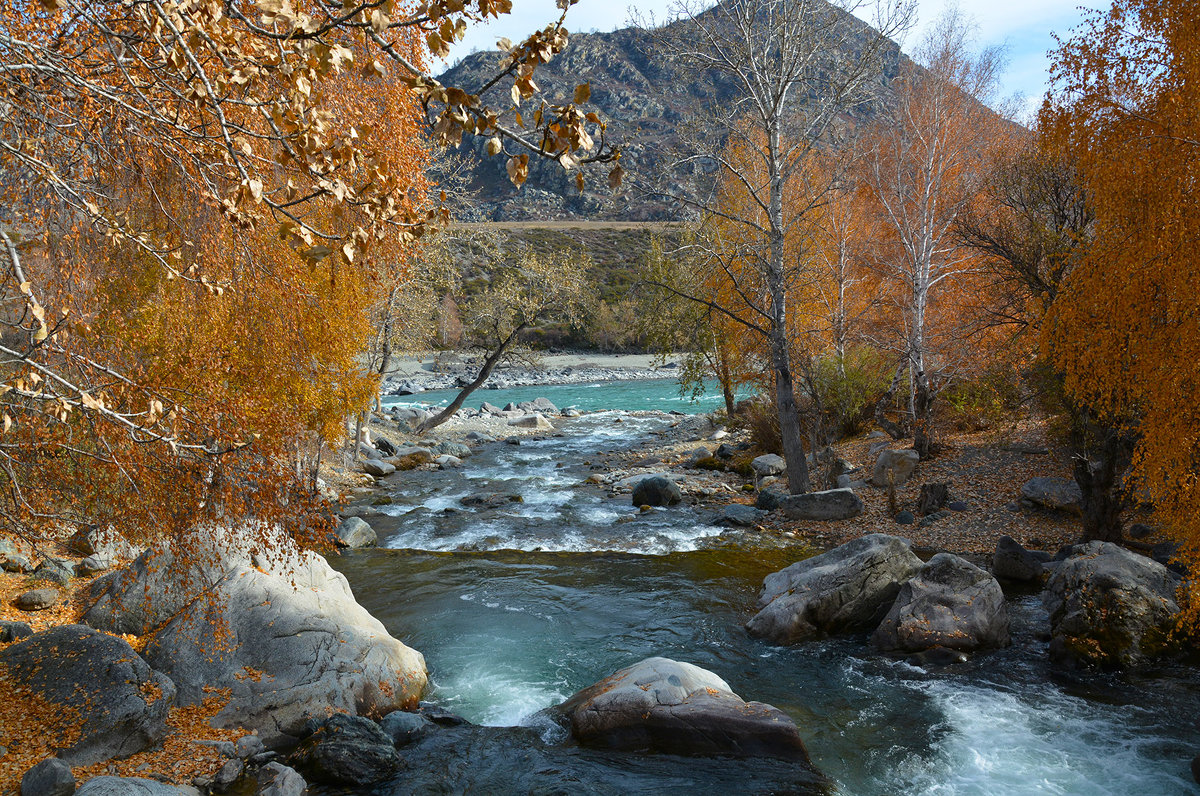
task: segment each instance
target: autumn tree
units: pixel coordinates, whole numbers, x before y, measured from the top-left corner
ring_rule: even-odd
[[[527,251],[518,253],[513,264],[499,259],[486,264],[489,283],[485,289],[464,299],[462,307],[464,348],[479,352],[483,360],[476,374],[446,407],[419,425],[418,432],[425,432],[445,422],[459,410],[470,395],[484,384],[498,365],[517,354],[526,334],[541,324],[551,322],[574,324],[582,318],[590,299],[587,272],[590,264],[585,257],[562,254],[552,258],[539,256]]]
[[[328,4],[263,0],[257,3],[51,0],[11,0],[0,9],[0,238],[4,307],[0,352],[4,435],[0,440],[0,511],[5,529],[37,540],[62,525],[117,523],[130,534],[158,534],[211,517],[253,514],[304,523],[303,491],[286,477],[299,434],[334,434],[342,416],[369,403],[375,380],[361,365],[370,305],[409,265],[408,248],[444,218],[425,202],[418,114],[427,120],[434,144],[451,144],[465,134],[487,136],[489,152],[507,154],[514,182],[523,180],[529,157],[552,157],[568,170],[616,158],[599,123],[573,104],[543,108],[528,127],[514,122],[518,104],[536,101],[534,71],[568,44],[563,17],[507,50],[493,82],[512,86],[503,106],[487,107],[470,91],[440,85],[427,71],[426,54],[441,55],[469,24],[509,12],[508,2],[439,0],[404,7],[390,2]]]
[[[708,73],[730,88],[730,96],[712,102],[683,135],[682,153],[673,172],[711,169],[714,189],[699,200],[662,187],[658,193],[701,215],[713,228],[698,241],[706,268],[724,274],[735,300],[732,306],[661,281],[657,286],[697,301],[761,337],[771,372],[774,403],[778,414],[789,487],[793,493],[809,491],[810,481],[796,399],[795,370],[789,338],[789,284],[811,278],[811,258],[788,252],[788,240],[799,241],[831,183],[806,184],[800,176],[812,153],[836,146],[847,116],[865,110],[876,100],[888,62],[898,58],[898,51],[887,37],[907,25],[907,6],[899,2],[880,5],[874,30],[852,16],[863,5],[854,0],[839,4],[801,0],[727,0],[714,6],[682,0],[671,5],[669,24],[652,31],[664,58],[683,75]]]
[[[1191,3],[1162,0],[1116,0],[1109,11],[1092,13],[1054,55],[1052,89],[1039,118],[1049,152],[1071,164],[1095,214],[1092,235],[1052,303],[1044,330],[1044,350],[1064,375],[1067,394],[1107,424],[1121,429],[1136,441],[1124,487],[1155,505],[1159,517],[1184,545],[1191,560],[1200,555],[1200,443],[1194,430],[1200,426],[1200,409],[1193,397],[1200,393],[1200,325],[1196,321],[1200,300],[1200,266],[1195,255],[1200,239],[1200,210],[1194,196],[1200,141],[1200,19]],[[1192,611],[1200,604],[1192,581]]]
[[[874,193],[887,234],[876,264],[890,288],[888,298],[897,312],[890,326],[898,332],[892,340],[878,341],[897,350],[908,377],[908,412],[915,449],[925,458],[933,447],[932,423],[935,399],[975,347],[966,343],[976,318],[969,301],[981,286],[981,261],[976,250],[962,245],[954,234],[954,224],[975,193],[988,150],[1007,133],[1007,124],[986,103],[993,99],[1002,64],[998,50],[971,53],[967,24],[953,10],[943,16],[918,49],[913,62],[905,64],[896,83],[895,106],[877,123],[867,147],[865,175]]]

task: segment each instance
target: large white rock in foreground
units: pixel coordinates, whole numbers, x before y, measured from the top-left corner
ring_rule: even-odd
[[[332,569],[321,555],[297,549],[293,542],[274,529],[250,523],[235,530],[200,529],[185,543],[150,549],[124,570],[97,581],[84,622],[98,629],[153,637],[142,653],[149,664],[176,683],[180,703],[195,703],[211,695],[212,689],[229,689],[231,699],[214,720],[217,725],[257,730],[267,745],[287,745],[296,740],[306,719],[333,711],[377,717],[415,704],[428,680],[423,655],[390,636],[384,626],[356,602],[344,576]],[[175,554],[186,546],[188,555]]]

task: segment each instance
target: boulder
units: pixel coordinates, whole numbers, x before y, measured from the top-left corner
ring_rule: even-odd
[[[525,499],[518,493],[507,493],[491,492],[465,496],[459,500],[460,504],[466,507],[481,508],[485,509],[501,507],[513,503],[523,503]]]
[[[472,456],[473,452],[469,446],[462,443],[450,441],[443,441],[436,446],[433,451],[434,455],[447,455],[455,457],[459,459],[466,459]]]
[[[363,717],[333,714],[310,735],[303,740],[290,756],[289,762],[305,774],[311,780],[328,785],[367,785],[388,778],[397,772],[401,764],[391,737],[376,723]]]
[[[903,486],[912,475],[920,459],[919,455],[916,451],[908,449],[901,450],[885,449],[880,452],[873,469],[871,482],[877,487],[887,487],[889,483],[889,472],[891,476],[891,482],[897,487]]]
[[[199,791],[192,787],[170,785],[153,779],[137,778],[127,778],[112,776],[100,776],[88,780],[75,792],[77,796],[199,796]]]
[[[435,457],[434,462],[442,469],[446,469],[459,468],[463,466],[463,460],[455,456],[445,454]]]
[[[27,557],[11,552],[0,566],[6,572],[21,574],[28,573],[33,570],[33,565]]]
[[[155,636],[143,652],[150,664],[176,681],[182,703],[199,703],[211,688],[230,688],[230,700],[213,720],[214,726],[255,729],[269,747],[293,743],[308,716],[338,711],[379,716],[415,703],[427,681],[423,656],[390,636],[382,624],[356,603],[344,576],[331,568],[324,558],[310,551],[300,551],[288,537],[269,525],[246,523],[233,529],[213,527],[196,530],[176,555],[172,546],[160,546],[139,557],[128,569],[108,576],[84,620],[103,630]],[[212,586],[202,595],[198,586]]]
[[[359,517],[346,517],[339,525],[336,531],[336,543],[339,547],[350,548],[360,548],[374,546],[378,543],[377,535],[372,527]]]
[[[368,458],[359,463],[363,472],[376,477],[385,477],[395,472],[397,468],[391,463],[374,458]]]
[[[496,406],[486,401],[480,405],[480,412],[484,414],[495,415],[500,415],[503,410]]]
[[[761,490],[756,499],[755,508],[765,511],[773,511],[779,508],[784,500],[790,495],[787,491],[776,487],[772,487]]]
[[[998,540],[992,563],[992,572],[998,578],[1011,581],[1030,582],[1040,580],[1044,574],[1044,563],[1050,559],[1050,555],[1044,552],[1027,550],[1010,536],[1004,535]]]
[[[758,477],[762,477],[781,474],[786,472],[786,463],[782,456],[774,454],[767,454],[754,458],[751,462],[751,468]]]
[[[53,588],[39,588],[22,593],[15,598],[14,603],[18,609],[29,612],[44,610],[52,607],[58,603],[60,598],[59,592]]]
[[[1060,663],[1127,669],[1139,668],[1170,650],[1169,635],[1179,609],[1175,597],[1178,581],[1168,569],[1159,563],[1114,544],[1105,542],[1092,542],[1075,546],[1052,574],[1042,595],[1043,603],[1050,615],[1051,634],[1050,653],[1052,659]]]
[[[746,625],[748,632],[777,644],[789,644],[844,631],[872,629],[885,616],[904,582],[910,579],[923,565],[906,540],[882,534],[871,534],[851,541],[825,553],[798,562],[766,577],[758,602],[759,611]]]
[[[114,563],[110,560],[101,558],[97,556],[88,556],[79,562],[75,567],[76,574],[81,577],[88,577],[111,568]]]
[[[1021,497],[1032,504],[1046,509],[1078,513],[1081,509],[1082,493],[1077,483],[1072,478],[1046,477],[1035,477],[1023,484],[1020,491]]]
[[[62,586],[66,586],[74,575],[74,568],[71,562],[61,559],[47,557],[34,569],[33,578]]]
[[[234,758],[226,761],[213,777],[212,788],[216,793],[223,793],[229,790],[242,776],[245,770],[245,763],[240,759]]]
[[[862,513],[864,506],[863,502],[851,489],[843,488],[787,496],[780,501],[780,507],[784,514],[792,519],[820,521],[849,519]]]
[[[715,519],[716,524],[734,527],[753,527],[758,524],[763,512],[755,507],[739,503],[730,503],[723,507],[718,513]]]
[[[630,751],[649,750],[671,754],[782,758],[808,764],[808,755],[794,723],[784,712],[763,703],[743,701],[718,675],[693,665],[655,656],[630,666],[579,692],[560,706],[559,711],[569,722],[572,735],[582,745]]]
[[[76,790],[76,781],[69,765],[57,758],[52,757],[44,760],[29,769],[22,778],[20,788],[20,796],[72,796]]]
[[[307,783],[301,775],[293,769],[278,762],[269,762],[255,773],[258,786],[258,796],[303,796],[307,789]]]
[[[68,544],[73,551],[83,556],[94,556],[102,560],[115,561],[120,560],[125,561],[132,560],[142,551],[128,542],[121,533],[110,527],[93,529],[79,532],[70,539]]]
[[[682,499],[682,493],[680,488],[675,482],[664,476],[652,476],[639,481],[634,488],[631,503],[635,506],[671,506],[680,503]]]
[[[873,644],[884,650],[911,653],[939,647],[966,652],[1004,647],[1010,643],[1009,620],[1003,592],[997,580],[986,571],[955,555],[940,552],[919,570],[914,577],[903,584],[890,610],[872,636]]]
[[[468,441],[480,444],[493,443],[497,441],[496,438],[484,433],[476,431],[467,433],[466,438]]]
[[[26,623],[17,621],[8,621],[0,620],[0,642],[5,644],[21,640],[34,634],[30,625]]]
[[[512,418],[507,421],[508,425],[513,427],[540,430],[553,430],[554,426],[541,413],[533,413]]]
[[[388,734],[396,746],[404,746],[417,740],[422,737],[434,727],[434,722],[420,713],[404,711],[395,711],[382,718],[379,723],[384,732]]]
[[[117,757],[126,757],[153,746],[167,734],[166,715],[175,698],[176,689],[168,678],[155,671],[122,639],[79,625],[65,625],[48,629],[0,651],[0,663],[12,681],[52,705],[65,722],[80,729],[69,746],[55,752],[62,761],[71,766],[87,765]]]
[[[911,525],[916,522],[916,518],[914,514],[907,510],[902,510],[895,515],[893,519],[898,524],[907,525]]]
[[[374,446],[383,457],[390,457],[396,455],[397,447],[389,440],[383,437],[377,437],[374,442]]]

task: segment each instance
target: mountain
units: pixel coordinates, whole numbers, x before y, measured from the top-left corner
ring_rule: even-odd
[[[678,141],[677,127],[711,101],[722,102],[734,98],[734,88],[724,76],[710,72],[697,79],[683,79],[668,63],[656,56],[651,34],[635,27],[607,33],[573,34],[565,51],[536,72],[535,79],[549,105],[569,103],[577,83],[591,83],[591,99],[588,106],[608,122],[608,139],[624,146],[622,164],[629,173],[645,175],[660,175],[672,161]],[[582,195],[575,187],[573,178],[553,162],[531,163],[530,179],[519,190],[507,180],[504,157],[486,157],[482,140],[465,139],[461,158],[451,158],[475,196],[463,221],[507,221],[573,219],[636,221],[671,219],[672,211],[661,201],[628,191],[616,197],[609,194],[600,177],[592,179]],[[438,78],[442,83],[475,92],[495,70],[503,55],[497,51],[472,53]],[[904,57],[894,43],[885,54],[883,102]],[[503,82],[484,97],[484,102],[503,107],[508,83]],[[863,41],[873,33],[867,25],[846,15]],[[854,39],[839,54],[850,60],[857,56]],[[685,179],[678,187],[689,193],[697,187]],[[858,116],[871,115],[870,109],[860,109]]]

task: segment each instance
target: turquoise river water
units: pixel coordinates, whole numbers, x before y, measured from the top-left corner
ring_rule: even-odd
[[[583,463],[598,452],[636,448],[670,417],[636,417],[609,410],[560,424],[564,435],[520,445],[484,445],[461,471],[399,473],[386,483],[393,501],[375,521],[382,548],[336,558],[358,598],[396,636],[425,654],[433,683],[428,697],[477,725],[436,734],[403,751],[407,770],[370,793],[752,794],[825,792],[805,771],[775,761],[689,758],[590,751],[576,748],[536,714],[577,690],[645,657],[665,654],[715,671],[746,699],[773,703],[795,719],[815,764],[828,778],[832,792],[846,794],[1060,794],[1196,794],[1187,764],[1200,749],[1200,676],[1192,669],[1168,667],[1134,676],[1059,671],[1047,662],[1044,613],[1035,594],[1010,595],[1014,645],[951,667],[926,670],[874,653],[862,635],[781,648],[750,638],[743,630],[763,577],[810,552],[753,534],[714,527],[703,513],[686,505],[639,515],[628,501],[582,483],[591,470]],[[621,383],[608,387],[534,389],[559,404],[596,408],[574,394],[634,395],[625,409],[666,398],[663,384]],[[483,491],[516,492],[525,502],[490,510],[462,509],[459,497]]]

